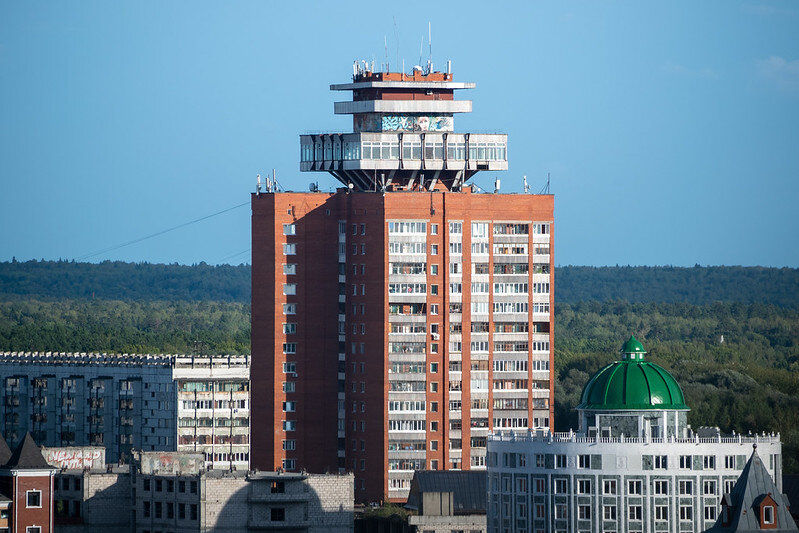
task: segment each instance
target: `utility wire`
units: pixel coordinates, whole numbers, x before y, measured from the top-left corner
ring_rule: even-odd
[[[216,260],[216,264],[219,264],[225,261],[249,252],[251,251],[251,247],[247,249],[227,256],[217,261]]]
[[[244,203],[213,213],[185,223],[141,237],[94,252],[77,258],[76,260],[80,261],[134,244],[138,243],[143,241],[187,226],[219,215],[247,205],[251,202],[244,202]]]

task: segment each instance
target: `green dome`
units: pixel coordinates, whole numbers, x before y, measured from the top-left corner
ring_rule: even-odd
[[[578,409],[603,410],[619,410],[662,409],[687,410],[682,392],[677,382],[670,373],[658,365],[643,360],[646,352],[640,342],[632,336],[622,347],[623,360],[615,362],[604,367],[589,380],[583,391]]]

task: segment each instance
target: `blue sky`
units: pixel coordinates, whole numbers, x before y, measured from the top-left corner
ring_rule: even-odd
[[[443,2],[173,2],[3,2],[0,6],[0,261],[82,257],[247,202],[257,174],[276,170],[284,187],[304,191],[313,180],[326,190],[338,184],[326,174],[300,174],[298,134],[311,131],[350,129],[349,117],[333,115],[330,84],[348,81],[353,59],[384,61],[384,37],[394,71],[398,54],[408,68],[418,62],[420,42],[432,22],[434,63],[442,67],[451,58],[456,80],[477,82],[477,88],[459,94],[474,101],[474,113],[456,118],[457,131],[501,131],[509,134],[509,172],[499,173],[505,192],[521,191],[523,174],[535,190],[542,188],[548,171],[556,198],[555,251],[558,265],[754,265],[799,267],[799,5],[792,2]],[[188,263],[249,262],[249,210],[246,205],[184,228],[88,259]],[[495,175],[483,173],[474,182],[490,189]]]

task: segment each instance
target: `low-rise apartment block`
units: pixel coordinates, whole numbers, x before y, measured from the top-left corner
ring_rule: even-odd
[[[250,406],[249,375],[250,361],[248,356],[138,355],[114,355],[94,353],[38,353],[0,352],[0,428],[11,446],[15,446],[29,430],[37,444],[51,447],[94,446],[104,448],[109,462],[127,461],[133,450],[158,451],[189,451],[203,454],[206,467],[247,470],[249,464]]]

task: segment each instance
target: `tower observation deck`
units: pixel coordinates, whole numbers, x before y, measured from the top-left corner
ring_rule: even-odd
[[[360,191],[438,190],[458,191],[479,170],[507,171],[507,134],[455,133],[454,128],[454,114],[472,112],[472,101],[454,99],[454,90],[475,88],[475,83],[455,82],[451,72],[426,72],[415,66],[411,74],[391,72],[374,72],[356,62],[353,67],[352,83],[330,85],[330,89],[336,91],[352,91],[352,101],[334,102],[334,113],[353,115],[353,131],[349,133],[325,133],[300,136],[301,156],[300,171],[327,171],[344,184]]]

